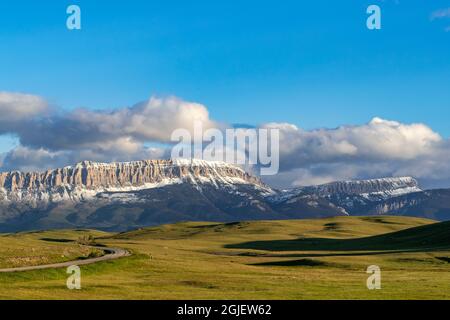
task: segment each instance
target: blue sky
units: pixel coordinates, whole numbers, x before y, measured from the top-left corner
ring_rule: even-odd
[[[29,93],[43,97],[56,107],[66,110],[82,107],[93,109],[106,109],[130,106],[153,95],[163,97],[172,95],[207,105],[211,118],[230,123],[257,124],[275,121],[293,123],[304,129],[366,123],[376,116],[405,123],[423,122],[447,139],[450,135],[448,120],[450,116],[450,31],[450,18],[431,19],[432,12],[450,7],[450,1],[389,0],[381,1],[200,1],[28,1],[0,2],[0,91]],[[378,4],[382,10],[382,30],[372,32],[366,28],[366,8],[371,4]],[[82,12],[82,31],[66,30],[66,7],[71,4],[80,5]],[[0,152],[5,152],[18,143],[8,135],[0,138]]]
[[[346,123],[365,123],[374,115],[407,122],[423,121],[445,136],[450,136],[450,129],[446,122],[450,114],[450,62],[450,32],[444,32],[446,20],[430,21],[432,11],[450,6],[449,1],[204,1],[24,1],[0,3],[0,90],[26,92],[43,96],[62,108],[87,107],[96,109],[128,106],[151,96],[175,95],[187,100],[200,102],[207,105],[213,117],[233,123],[258,123],[270,121],[291,121],[305,128],[331,127]],[[378,3],[382,9],[382,31],[370,31],[365,28],[365,10],[370,3]],[[82,31],[68,31],[65,27],[65,8],[72,3],[80,5],[82,12]]]

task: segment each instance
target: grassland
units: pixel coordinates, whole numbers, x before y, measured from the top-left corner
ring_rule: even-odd
[[[142,229],[118,234],[84,231],[97,237],[97,241],[108,246],[125,248],[134,253],[131,257],[89,265],[82,267],[82,290],[68,290],[65,285],[67,276],[64,270],[42,270],[18,273],[0,274],[0,299],[43,299],[279,299],[450,299],[450,223],[436,223],[422,218],[387,217],[340,217],[316,220],[264,221],[229,223],[182,223]],[[57,258],[53,254],[69,248],[76,250],[81,249],[71,240],[78,239],[80,231],[66,230],[0,236],[2,247],[14,242],[9,253],[0,248],[0,259],[14,255],[16,249],[22,256],[35,255],[35,251],[51,260]],[[382,290],[368,290],[366,286],[366,267],[377,264],[382,270]],[[74,250],[73,256],[80,254]]]
[[[90,235],[94,237],[104,236],[105,233],[93,230],[75,230],[73,231],[56,231],[7,234],[0,235],[0,268],[8,268],[26,266],[31,266],[69,261],[79,258],[85,258],[92,254],[97,250],[79,245],[79,240]]]

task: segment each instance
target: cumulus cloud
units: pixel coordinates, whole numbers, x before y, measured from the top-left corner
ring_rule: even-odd
[[[137,104],[129,108],[124,108],[111,111],[94,111],[86,109],[77,109],[70,113],[27,122],[24,126],[17,128],[21,144],[33,148],[41,147],[53,150],[80,148],[96,148],[114,142],[121,148],[136,148],[136,144],[145,141],[170,142],[171,133],[178,128],[183,128],[191,130],[195,121],[200,121],[205,128],[220,126],[210,119],[207,108],[201,104],[183,101],[173,97],[165,99],[152,98],[147,101]],[[34,134],[39,131],[39,135]]]
[[[19,93],[0,92],[0,133],[6,132],[12,128],[11,126],[16,124],[18,122],[34,117],[44,115],[49,110],[49,106],[46,100],[40,97],[32,95]]]
[[[379,118],[374,118],[369,123],[356,126],[343,126],[333,129],[322,129],[307,131],[286,123],[272,123],[264,126],[280,129],[280,168],[288,173],[270,179],[274,184],[283,185],[308,185],[346,179],[407,175],[430,180],[438,177],[450,180],[450,168],[447,164],[450,159],[450,142],[422,123],[404,124]]]
[[[293,125],[272,123],[264,125],[263,127],[280,129],[280,146],[282,158],[282,166],[286,169],[320,163],[330,163],[351,160],[355,161],[360,160],[381,161],[386,159],[397,160],[408,160],[429,153],[435,146],[443,141],[441,137],[424,124],[402,124],[398,122],[375,118],[367,124],[356,126],[342,126],[335,129],[320,129],[309,131],[303,130]]]
[[[175,129],[182,128],[192,131],[195,122],[201,121],[203,128],[217,128],[222,130],[228,126],[210,118],[208,110],[204,105],[185,101],[175,97],[163,98],[153,98],[130,107],[106,111],[79,109],[64,113],[53,112],[44,98],[30,95],[4,92],[0,94],[0,134],[14,135],[20,143],[17,147],[0,155],[1,170],[39,170],[70,165],[82,160],[105,161],[103,162],[164,158],[170,157],[170,136]],[[442,137],[425,124],[419,123],[407,124],[375,117],[364,125],[345,125],[331,129],[305,130],[291,123],[265,123],[258,128],[278,128],[280,133],[280,173],[272,177],[262,177],[268,182],[278,187],[319,184],[337,180],[347,179],[413,175],[431,186],[450,184],[450,141]]]
[[[20,170],[28,172],[33,171],[39,171],[72,165],[83,160],[88,160],[101,162],[128,161],[150,159],[164,159],[169,157],[168,149],[162,148],[157,148],[140,146],[134,150],[128,151],[116,149],[113,144],[100,149],[90,149],[55,151],[50,151],[46,149],[40,148],[35,149],[22,146],[19,146],[0,156],[0,167],[2,171]]]
[[[63,152],[51,152],[47,150],[41,148],[37,149],[31,149],[21,146],[19,146],[6,153],[3,160],[2,169],[8,170],[12,170],[20,168],[20,170],[27,171],[31,171],[42,170],[44,164],[50,168],[53,166],[57,167],[63,164],[68,160],[67,155]]]
[[[211,120],[207,108],[201,104],[184,101],[175,97],[161,99],[155,97],[130,107],[107,111],[102,110],[96,111],[85,109],[77,109],[67,113],[57,113],[49,111],[48,103],[42,98],[30,95],[3,93],[0,97],[0,111],[2,111],[0,134],[11,134],[17,136],[20,143],[19,147],[12,150],[3,155],[2,170],[21,169],[21,170],[42,169],[71,164],[80,160],[109,161],[123,161],[154,158],[169,157],[169,149],[162,147],[146,147],[146,143],[150,142],[169,143],[172,131],[178,128],[193,130],[193,126],[196,121],[202,123],[204,128],[223,126]]]

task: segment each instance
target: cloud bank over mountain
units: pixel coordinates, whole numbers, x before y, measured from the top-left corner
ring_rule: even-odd
[[[166,158],[170,156],[170,136],[174,129],[183,128],[193,131],[194,121],[201,121],[204,128],[225,128],[229,126],[221,121],[211,119],[207,107],[199,103],[189,102],[175,97],[150,99],[132,106],[111,110],[98,110],[78,109],[68,112],[59,111],[42,97],[20,93],[0,92],[0,135],[8,134],[18,138],[18,146],[0,155],[0,170],[39,170],[72,164],[81,160],[106,161],[122,161],[153,158]],[[430,186],[448,186],[450,182],[450,140],[442,137],[423,123],[408,124],[376,118],[365,124],[359,125],[345,125],[331,129],[304,130],[291,123],[262,123],[261,128],[280,128],[280,174],[263,179],[276,186],[306,185],[329,182],[334,180],[388,176],[413,176]]]
[[[446,184],[450,177],[450,141],[443,138],[426,125],[419,123],[407,124],[375,118],[366,124],[353,126],[346,125],[333,129],[322,129],[306,131],[289,124],[270,124],[265,126],[278,127],[281,131],[280,166],[286,172],[286,180],[295,175],[294,185],[308,185],[345,179],[411,175],[421,179],[428,184]],[[282,173],[277,179],[282,178]]]

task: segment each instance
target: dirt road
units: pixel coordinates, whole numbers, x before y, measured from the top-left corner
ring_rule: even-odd
[[[36,270],[54,268],[60,268],[67,267],[73,265],[77,265],[77,266],[90,264],[102,261],[112,260],[132,255],[127,250],[119,248],[94,247],[93,247],[94,248],[102,250],[106,253],[100,257],[69,261],[60,263],[32,266],[19,267],[13,268],[0,269],[0,273],[18,272]]]

